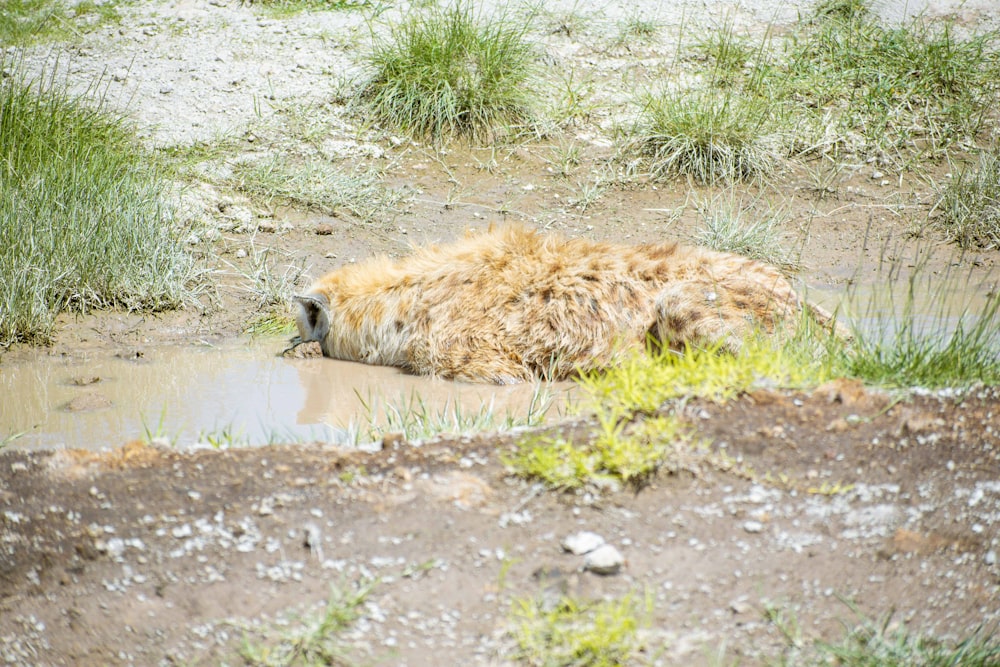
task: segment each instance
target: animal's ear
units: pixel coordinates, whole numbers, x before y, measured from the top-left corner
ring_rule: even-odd
[[[300,304],[300,311],[297,321],[300,335],[302,342],[315,341],[322,341],[326,336],[329,330],[329,301],[323,294],[310,293],[305,295],[296,296],[295,300]]]

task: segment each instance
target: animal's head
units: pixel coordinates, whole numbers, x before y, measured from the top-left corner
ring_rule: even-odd
[[[324,295],[313,291],[305,295],[295,297],[300,307],[297,319],[297,325],[301,342],[319,341],[325,348],[326,338],[330,329],[329,299]]]

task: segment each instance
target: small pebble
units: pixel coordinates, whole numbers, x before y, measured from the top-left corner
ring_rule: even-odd
[[[599,547],[605,544],[605,539],[601,536],[595,533],[588,531],[582,531],[567,536],[562,540],[561,545],[564,550],[576,555],[582,555],[593,551]]]
[[[609,544],[605,544],[586,554],[584,562],[584,569],[602,575],[610,575],[617,574],[624,563],[624,558],[620,552],[613,546]]]

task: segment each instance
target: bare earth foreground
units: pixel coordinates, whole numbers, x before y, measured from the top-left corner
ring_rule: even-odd
[[[415,665],[504,664],[513,642],[505,635],[511,599],[546,595],[619,596],[630,590],[649,595],[652,607],[647,647],[659,664],[716,664],[721,651],[740,664],[756,664],[788,648],[779,626],[766,620],[766,609],[795,621],[802,641],[839,636],[839,622],[858,622],[846,601],[871,618],[892,620],[945,637],[996,627],[1000,617],[1000,544],[995,533],[1000,511],[1000,393],[990,389],[958,397],[916,396],[898,402],[843,384],[806,395],[759,392],[723,405],[695,404],[684,409],[698,430],[743,463],[744,475],[707,469],[696,475],[661,476],[641,492],[616,491],[599,499],[541,491],[507,476],[497,457],[510,443],[503,436],[433,441],[417,446],[388,441],[381,452],[367,454],[306,446],[180,453],[134,444],[106,454],[9,452],[0,457],[2,541],[0,585],[0,659],[13,664],[238,664],[240,642],[282,629],[278,619],[319,613],[334,585],[377,579],[359,621],[343,640],[359,664]],[[563,552],[560,541],[578,530],[595,531],[618,548],[627,560],[620,574],[605,577],[582,570],[582,557]]]
[[[808,394],[759,392],[722,404],[689,402],[682,413],[702,437],[736,463],[728,472],[706,465],[696,473],[662,474],[641,490],[611,490],[598,497],[547,491],[509,476],[500,459],[514,436],[484,435],[407,443],[389,437],[380,451],[366,453],[313,445],[184,452],[120,441],[94,443],[94,451],[0,451],[0,663],[16,665],[243,664],[240,645],[273,646],[323,609],[332,591],[372,582],[359,618],[341,639],[348,664],[409,665],[514,664],[510,616],[518,600],[636,596],[650,600],[643,638],[650,664],[757,665],[821,638],[834,641],[863,615],[948,639],[1000,630],[1000,390],[974,389],[962,394],[889,396],[843,383]],[[335,99],[339,84],[355,75],[368,32],[360,13],[321,12],[274,19],[243,3],[214,0],[143,1],[127,5],[122,22],[84,35],[55,59],[49,45],[28,49],[24,61],[39,71],[55,62],[82,91],[103,75],[107,99],[128,109],[141,139],[152,147],[189,150],[200,141],[235,154],[193,176],[185,201],[191,251],[212,266],[213,287],[197,306],[158,315],[107,313],[63,318],[50,354],[112,356],[169,343],[235,338],[265,303],[247,282],[263,274],[256,260],[294,291],[331,269],[378,252],[401,254],[410,243],[453,239],[465,228],[512,220],[573,235],[628,241],[692,240],[699,199],[711,195],[679,181],[648,188],[610,184],[592,204],[585,185],[599,180],[611,150],[607,130],[625,101],[620,76],[678,52],[670,37],[681,24],[717,29],[726,13],[757,35],[772,21],[786,25],[812,3],[728,2],[634,2],[593,10],[578,33],[561,26],[537,31],[547,61],[592,86],[601,103],[566,145],[582,152],[570,179],[557,176],[558,145],[435,150],[358,128]],[[918,175],[861,162],[833,170],[828,182],[789,164],[769,198],[788,211],[789,236],[802,238],[803,281],[829,301],[852,279],[870,287],[882,252],[924,222],[935,200],[926,178],[941,180],[950,167],[941,160]],[[232,165],[242,159],[289,153],[295,134],[310,137],[308,151],[345,167],[377,167],[404,201],[376,221],[252,200],[233,185]],[[583,558],[562,551],[562,539],[581,530],[598,532],[627,559],[619,573],[604,576],[583,570]],[[663,38],[647,47],[610,46],[606,31],[634,5],[663,19]],[[994,29],[1000,22],[993,0],[931,3],[931,15],[954,12],[968,28]],[[997,266],[1000,252],[964,258],[970,285]],[[921,3],[884,2],[887,13],[905,13]],[[554,12],[598,3],[556,2]]]

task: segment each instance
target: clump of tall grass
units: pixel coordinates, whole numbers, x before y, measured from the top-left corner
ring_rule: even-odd
[[[653,176],[692,174],[703,182],[744,178],[756,170],[741,168],[741,162],[731,157],[767,131],[793,155],[824,154],[869,158],[901,168],[911,165],[915,155],[936,155],[948,147],[972,145],[995,118],[993,111],[1000,102],[1000,32],[988,32],[962,37],[953,20],[930,21],[921,16],[898,25],[884,25],[870,8],[871,0],[825,0],[785,37],[768,33],[759,41],[737,33],[730,19],[694,43],[697,60],[705,63],[697,74],[698,86],[666,95],[654,105],[643,98],[640,123],[631,146],[651,158]],[[663,124],[662,134],[647,117],[683,118]],[[649,132],[670,138],[649,143],[640,136]],[[759,164],[744,151],[743,165]],[[700,167],[707,163],[721,166],[710,171]],[[722,155],[718,161],[704,158],[714,154]],[[706,145],[731,149],[705,150]],[[659,156],[671,156],[661,163]]]
[[[12,45],[19,46],[52,39],[62,39],[77,34],[81,28],[90,28],[106,21],[116,21],[120,18],[117,9],[120,0],[107,0],[100,2],[93,0],[81,0],[77,2],[69,3],[64,0],[4,0],[3,9],[0,13],[0,45]]]
[[[594,432],[583,436],[573,436],[530,433],[516,440],[512,451],[501,458],[511,472],[523,478],[540,481],[550,488],[561,490],[617,488],[622,485],[640,487],[656,473],[663,470],[675,472],[692,464],[699,447],[688,429],[675,416],[658,416],[634,420],[627,418],[624,411],[600,410],[596,414],[598,425]]]
[[[846,303],[854,333],[853,344],[839,353],[845,373],[871,383],[896,387],[959,388],[981,383],[988,385],[1000,385],[1000,293],[989,275],[978,278],[972,265],[965,275],[952,268],[963,264],[962,256],[947,258],[944,271],[932,270],[935,254],[927,248],[917,247],[911,253],[902,254],[887,242],[879,253],[884,259],[877,268],[870,293],[862,294],[858,284],[847,293]]]
[[[352,645],[344,636],[364,614],[363,605],[374,589],[378,582],[370,579],[360,579],[353,582],[344,581],[337,585],[331,585],[329,598],[322,612],[295,617],[291,615],[272,627],[256,627],[245,631],[239,652],[246,664],[261,667],[301,665],[305,667],[324,665],[329,666],[357,664],[353,656]]]
[[[10,44],[17,45],[24,44],[48,35],[57,34],[65,20],[63,16],[66,7],[57,0],[9,0],[5,3],[4,11],[0,12],[0,44]]]
[[[640,598],[632,592],[620,598],[598,601],[589,601],[566,597],[553,606],[544,604],[538,600],[526,598],[514,600],[509,621],[510,633],[516,644],[512,657],[520,664],[532,666],[558,667],[581,666],[601,667],[615,665],[645,664],[644,654],[648,647],[647,629],[651,626],[653,606],[651,596],[647,595]]]
[[[932,388],[965,387],[978,383],[1000,385],[1000,292],[985,290],[982,303],[976,307],[956,302],[946,289],[962,282],[958,277],[922,276],[918,272],[904,279],[898,277],[898,269],[884,282],[891,286],[882,294],[873,296],[862,315],[867,321],[865,327],[857,326],[854,343],[844,353],[845,370],[849,375],[879,385]],[[906,292],[902,297],[896,294],[901,282]]]
[[[761,59],[762,54],[769,44],[768,38],[756,45],[748,36],[737,34],[732,16],[726,16],[719,28],[708,30],[706,35],[697,41],[695,49],[712,64],[711,81],[717,85],[723,85],[732,81],[735,74],[743,72],[752,63]]]
[[[123,119],[108,112],[98,100],[69,96],[53,79],[30,82],[16,74],[0,83],[0,345],[20,341],[42,341],[50,336],[56,314],[63,310],[83,311],[105,307],[158,310],[177,306],[190,294],[186,286],[192,277],[192,263],[173,230],[173,218],[164,182],[153,159],[135,143],[134,136]]]
[[[844,21],[861,20],[868,18],[870,14],[869,0],[822,0],[816,4],[814,11],[815,17],[820,19],[827,18],[832,18]]]
[[[504,13],[486,19],[475,13],[471,2],[458,2],[452,5],[413,12],[399,23],[389,26],[388,36],[373,35],[373,49],[366,59],[373,73],[358,95],[361,105],[373,119],[393,129],[417,136],[435,139],[462,136],[477,140],[488,140],[508,133],[513,127],[526,125],[532,119],[535,97],[531,91],[534,51],[526,37],[529,21],[515,22]]]
[[[821,640],[808,644],[803,637],[799,622],[795,615],[771,603],[765,603],[765,613],[768,620],[775,625],[788,641],[789,650],[780,664],[822,667],[833,664],[843,667],[943,667],[952,665],[966,667],[994,667],[1000,663],[1000,645],[993,634],[983,627],[964,634],[958,640],[947,640],[909,628],[893,620],[893,614],[887,614],[883,619],[875,619],[861,613],[853,603],[846,602],[857,619],[857,624],[846,624],[842,638],[833,641]]]
[[[835,664],[844,667],[931,667],[950,665],[960,665],[964,667],[994,667],[1000,663],[1000,643],[987,632],[979,631],[970,634],[958,641],[947,641],[899,626],[892,626],[889,617],[881,623],[866,618],[857,627],[850,629],[840,641],[835,643],[820,642],[816,648],[816,661],[808,664],[824,665]]]
[[[368,394],[367,398],[357,394],[363,413],[360,419],[348,425],[347,429],[353,436],[355,444],[374,441],[386,433],[401,433],[406,440],[420,440],[445,433],[464,434],[487,431],[504,431],[519,427],[534,427],[540,425],[556,399],[547,384],[539,384],[535,388],[528,405],[521,411],[506,410],[502,412],[496,409],[493,400],[480,402],[477,408],[467,410],[457,398],[445,401],[444,405],[439,407],[429,404],[416,391],[409,396],[401,395],[394,400],[381,396]]]
[[[997,104],[1000,76],[1000,53],[996,51],[997,33],[989,32],[963,39],[958,37],[953,20],[931,22],[921,17],[897,26],[884,26],[870,10],[868,0],[832,0],[820,4],[813,18],[785,44],[785,52],[765,82],[786,100],[808,101],[797,110],[804,113],[810,107],[821,112],[832,110],[842,140],[848,149],[887,161],[905,162],[904,156],[914,149],[935,151],[959,142],[973,143]]]
[[[716,250],[735,253],[773,265],[788,273],[793,273],[801,267],[799,259],[789,248],[783,230],[784,217],[781,213],[769,211],[761,216],[752,209],[745,208],[731,195],[717,197],[698,206],[702,220],[695,239],[698,244]]]
[[[368,7],[372,4],[370,0],[257,0],[253,4],[263,9],[266,13],[276,17],[289,16],[308,11],[329,11],[363,9]]]
[[[647,93],[640,98],[638,118],[634,128],[628,133],[620,151],[624,159],[636,154],[652,179],[664,179],[681,175],[705,184],[760,179],[773,171],[775,158],[763,139],[770,116],[767,104],[761,99],[727,90],[698,88],[685,90],[667,90]]]
[[[1000,155],[993,153],[985,153],[980,156],[978,168],[961,170],[941,191],[939,200],[935,208],[939,214],[936,223],[952,239],[962,248],[1000,249]]]

